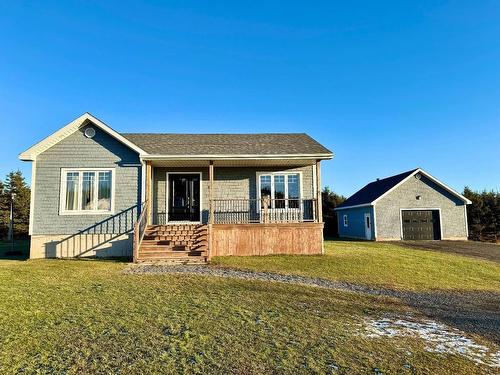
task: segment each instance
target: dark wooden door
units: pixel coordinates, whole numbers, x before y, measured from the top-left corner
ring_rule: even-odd
[[[439,211],[435,210],[402,210],[402,218],[403,240],[436,240],[440,239],[440,226]]]
[[[168,221],[200,221],[200,174],[169,174],[169,200]]]

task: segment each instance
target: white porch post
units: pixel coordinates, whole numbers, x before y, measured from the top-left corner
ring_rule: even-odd
[[[211,159],[209,162],[209,223],[212,224],[214,223],[214,204],[213,200],[214,180],[214,163]]]
[[[322,202],[321,183],[320,162],[320,160],[316,160],[316,190],[317,210],[317,222],[321,223],[322,221],[323,223],[322,210]]]

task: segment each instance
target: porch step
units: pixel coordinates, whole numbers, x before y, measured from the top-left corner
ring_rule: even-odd
[[[166,258],[144,259],[137,259],[137,263],[146,264],[155,264],[178,265],[206,265],[206,257],[191,257],[187,258]]]
[[[150,234],[145,234],[144,237],[143,242],[144,240],[161,241],[187,241],[202,240],[206,239],[206,236],[196,235],[188,236],[190,235],[169,235],[171,234],[166,235]]]
[[[159,229],[154,229],[152,230],[146,230],[146,235],[176,235],[180,236],[182,235],[187,236],[187,235],[191,236],[199,233],[193,230],[173,230],[171,231]]]
[[[139,259],[163,258],[181,258],[202,257],[207,255],[204,251],[189,251],[191,252],[183,251],[159,250],[155,251],[150,251],[141,253]]]
[[[171,259],[177,262],[185,262],[194,260],[198,260],[201,262],[205,262],[207,258],[208,232],[208,228],[206,225],[192,224],[177,224],[175,225],[150,225],[146,228],[144,237],[140,247],[137,261],[167,261]]]

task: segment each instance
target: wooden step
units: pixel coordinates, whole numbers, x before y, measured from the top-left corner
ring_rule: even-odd
[[[208,235],[208,227],[205,225],[175,224],[177,225],[151,225],[146,228],[145,234],[139,250],[138,261],[167,261],[174,260],[181,263],[190,262],[194,259],[195,261],[205,262],[207,257]]]
[[[179,251],[152,251],[148,252],[139,252],[139,258],[150,259],[155,258],[183,258],[202,257],[206,255],[206,253],[202,251],[189,252],[183,251],[185,252]]]
[[[167,240],[148,239],[143,239],[142,243],[140,243],[144,246],[145,245],[165,245],[167,246],[171,244],[171,241]]]
[[[207,257],[192,257],[188,258],[164,258],[150,259],[138,258],[137,261],[138,263],[147,264],[158,264],[181,265],[201,265],[207,263]]]

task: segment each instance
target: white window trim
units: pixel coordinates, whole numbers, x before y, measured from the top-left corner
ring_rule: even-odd
[[[59,215],[112,215],[115,211],[115,168],[61,168],[60,185],[60,194]],[[78,198],[80,207],[81,201],[80,203],[81,196],[80,192],[83,172],[101,172],[104,171],[110,171],[112,180],[111,189],[111,205],[110,210],[65,210],[66,196],[66,177],[68,172],[79,172],[79,191]],[[95,179],[95,184],[98,185],[98,173]],[[96,198],[97,196],[97,188],[96,191]]]
[[[348,216],[349,215],[345,214],[343,216],[343,225],[344,227],[348,227]]]
[[[303,196],[303,184],[302,171],[281,171],[273,172],[256,172],[257,186],[257,197],[260,201],[261,197],[261,182],[260,177],[263,175],[271,175],[271,194],[275,193],[274,192],[274,176],[279,175],[285,176],[285,208],[288,208],[288,181],[286,176],[290,175],[294,175],[299,174],[299,196],[298,200],[301,201]],[[273,201],[272,205],[274,206],[274,201]],[[276,209],[274,207],[272,209]],[[270,197],[273,199],[275,198]],[[260,205],[257,206],[260,207]]]

